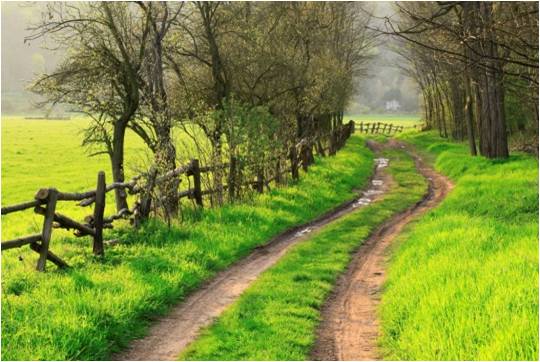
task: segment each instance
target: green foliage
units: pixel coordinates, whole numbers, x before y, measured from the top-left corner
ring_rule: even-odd
[[[282,151],[285,147],[275,138],[280,126],[278,120],[271,115],[266,107],[262,106],[251,107],[233,99],[226,100],[222,110],[213,111],[216,117],[221,117],[230,154],[249,164],[257,161],[260,164],[266,164],[269,158]]]
[[[401,237],[391,261],[381,310],[382,330],[382,344],[387,359],[422,360],[538,360],[538,160],[520,154],[514,155],[504,162],[469,156],[465,145],[440,141],[432,132],[406,137],[426,152],[426,156],[435,160],[436,168],[454,180],[455,188],[443,203],[420,220]]]
[[[309,352],[315,338],[315,331],[320,319],[320,309],[333,286],[337,277],[347,266],[351,258],[351,254],[369,235],[375,228],[394,214],[410,206],[420,199],[426,189],[426,181],[416,171],[412,160],[402,152],[392,151],[385,156],[390,157],[389,169],[396,182],[395,187],[380,201],[354,212],[322,229],[308,240],[295,246],[274,266],[265,272],[247,289],[236,303],[222,314],[215,324],[204,331],[201,337],[187,348],[179,358],[191,360],[306,360],[309,356]]]
[[[366,183],[372,169],[372,154],[358,137],[352,137],[346,146],[335,157],[321,158],[299,182],[256,197],[249,203],[227,205],[221,208],[187,212],[183,224],[173,224],[170,228],[155,220],[147,223],[141,230],[117,230],[110,236],[121,239],[123,243],[107,249],[104,262],[93,259],[88,239],[58,238],[53,239],[52,249],[74,267],[67,271],[58,271],[50,264],[46,273],[34,273],[36,254],[24,248],[5,251],[2,255],[2,360],[60,360],[69,359],[92,360],[107,359],[110,353],[126,346],[131,339],[142,336],[147,328],[149,317],[165,313],[170,305],[176,302],[213,275],[281,231],[322,214],[337,204],[353,197],[352,189]]]

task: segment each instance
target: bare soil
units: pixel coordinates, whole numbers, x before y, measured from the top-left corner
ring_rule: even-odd
[[[192,294],[173,308],[168,315],[155,321],[146,337],[136,340],[123,352],[113,356],[113,360],[175,360],[184,348],[190,343],[196,339],[201,329],[209,325],[230,305],[239,297],[260,274],[273,265],[284,255],[291,246],[306,239],[314,231],[343,216],[380,198],[391,184],[392,180],[383,170],[386,165],[384,159],[378,159],[374,174],[367,190],[359,193],[359,197],[345,203],[328,213],[311,222],[289,230],[279,235],[264,245],[255,249],[250,255],[236,263],[226,270],[217,274],[215,278]]]
[[[423,200],[407,210],[394,216],[375,231],[361,246],[356,252],[347,270],[338,281],[330,297],[323,308],[322,315],[322,321],[318,329],[316,342],[311,355],[312,360],[376,360],[382,357],[377,347],[377,341],[379,337],[379,322],[377,318],[377,309],[380,302],[381,291],[385,278],[386,263],[388,256],[387,248],[406,225],[416,218],[438,205],[452,188],[452,183],[445,177],[426,165],[422,159],[411,148],[404,143],[393,140],[388,143],[386,147],[393,147],[407,150],[415,159],[416,166],[419,171],[429,182],[429,189]]]

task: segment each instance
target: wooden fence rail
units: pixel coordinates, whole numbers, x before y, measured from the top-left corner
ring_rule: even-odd
[[[398,133],[403,131],[404,127],[403,125],[398,126],[384,122],[361,122],[356,125],[355,129],[359,131],[360,133],[381,134],[389,135]]]
[[[421,130],[425,128],[425,124],[416,124],[409,126],[398,125],[394,125],[390,123],[384,122],[360,122],[355,125],[355,129],[361,133],[372,134],[377,134],[390,135],[402,132],[406,129],[417,129]]]
[[[60,191],[54,188],[43,188],[38,190],[33,200],[1,208],[1,214],[5,215],[33,208],[33,212],[44,217],[41,233],[25,236],[2,242],[0,247],[2,251],[29,245],[31,249],[40,255],[36,267],[37,271],[44,271],[47,259],[60,268],[65,268],[69,265],[50,250],[53,228],[60,228],[73,231],[76,237],[90,236],[93,240],[93,254],[102,258],[104,253],[103,229],[112,228],[114,220],[131,218],[135,226],[139,224],[138,215],[144,214],[140,209],[147,200],[143,199],[147,190],[152,188],[170,178],[182,175],[193,178],[193,187],[178,193],[179,198],[186,198],[193,199],[196,205],[203,207],[203,196],[229,190],[243,186],[252,188],[261,194],[272,181],[281,180],[287,173],[295,180],[299,178],[299,168],[302,167],[306,172],[313,160],[308,157],[317,144],[317,140],[303,139],[288,150],[287,155],[290,165],[282,167],[278,164],[273,176],[266,179],[262,167],[257,172],[255,180],[240,184],[230,183],[221,185],[220,190],[210,189],[203,190],[201,174],[214,172],[218,169],[233,169],[229,163],[215,165],[201,166],[196,158],[187,163],[162,175],[156,175],[148,185],[142,182],[149,174],[138,175],[126,182],[106,184],[105,174],[102,170],[98,173],[96,189],[77,193],[69,193]],[[107,193],[117,189],[122,189],[133,195],[138,194],[139,198],[131,210],[123,209],[113,215],[105,217],[104,213]],[[92,215],[87,215],[81,223],[67,216],[57,212],[57,205],[59,201],[76,201],[78,206],[87,207],[93,204],[94,208]],[[319,148],[319,152],[333,154],[342,147],[354,131],[354,121],[349,123],[334,131],[330,136],[332,141],[327,149]]]

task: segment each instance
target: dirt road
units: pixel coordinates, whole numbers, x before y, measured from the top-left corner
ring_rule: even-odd
[[[395,141],[389,141],[388,146],[402,149],[407,148],[415,159],[417,169],[429,182],[429,192],[422,201],[413,207],[393,217],[384,224],[359,248],[345,274],[340,278],[322,312],[323,321],[318,329],[317,340],[311,355],[312,360],[375,360],[381,358],[377,346],[377,340],[379,336],[379,325],[376,312],[380,301],[381,288],[385,279],[385,263],[387,259],[386,249],[409,222],[436,206],[442,201],[453,186],[449,180],[426,165],[422,159],[403,143]]]
[[[135,340],[125,352],[113,356],[113,360],[175,360],[182,350],[197,337],[201,328],[207,326],[241,295],[244,290],[263,272],[277,262],[287,251],[292,245],[306,239],[312,232],[324,226],[330,222],[372,202],[379,198],[389,187],[392,179],[382,170],[388,165],[388,160],[382,159],[377,159],[375,172],[368,189],[360,193],[358,198],[342,205],[312,222],[290,230],[278,236],[265,245],[258,248],[247,257],[219,274],[210,282],[198,290],[172,309],[167,316],[156,321],[150,329],[148,336],[142,339]]]

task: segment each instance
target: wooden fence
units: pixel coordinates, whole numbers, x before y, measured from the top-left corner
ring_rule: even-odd
[[[381,134],[385,134],[389,135],[398,133],[403,131],[403,126],[398,126],[391,124],[383,122],[373,122],[369,123],[369,122],[363,123],[365,122],[361,122],[356,125],[356,129],[361,133]]]
[[[424,126],[421,124],[415,124],[411,126],[407,126],[399,125],[399,126],[384,122],[361,122],[356,124],[355,129],[361,133],[376,134],[390,135],[395,134],[401,132],[405,129],[422,129]]]
[[[221,185],[220,190],[211,189],[203,190],[200,176],[205,173],[214,172],[219,169],[231,169],[231,163],[208,166],[200,166],[198,159],[192,159],[189,163],[160,175],[154,175],[152,181],[142,182],[148,174],[142,174],[134,177],[127,182],[106,184],[105,172],[98,172],[96,189],[78,193],[70,193],[62,192],[54,188],[43,188],[38,190],[33,200],[1,208],[1,214],[5,215],[33,208],[35,213],[44,216],[43,225],[40,233],[21,237],[1,243],[1,251],[29,245],[30,249],[38,253],[39,257],[36,269],[44,272],[47,259],[60,268],[65,268],[69,265],[50,250],[53,228],[60,228],[74,231],[74,235],[78,237],[89,236],[93,238],[93,253],[97,256],[104,256],[103,229],[112,228],[114,220],[130,218],[136,226],[140,221],[142,206],[148,202],[143,197],[149,197],[148,189],[158,186],[168,179],[182,175],[186,177],[192,177],[192,188],[178,192],[179,198],[192,198],[198,206],[203,207],[203,196],[232,189],[233,185]],[[316,147],[317,140],[302,139],[299,143],[291,147],[287,153],[289,166],[276,170],[273,177],[265,179],[263,173],[258,173],[256,179],[235,187],[245,186],[251,187],[261,194],[271,181],[281,181],[284,175],[289,173],[293,179],[298,179],[300,166],[307,172],[309,166],[313,161],[309,156],[310,152],[305,152]],[[139,198],[134,204],[132,209],[122,209],[118,213],[108,217],[104,216],[106,194],[117,189],[122,189],[132,195],[137,194]],[[78,202],[78,206],[85,207],[94,205],[93,213],[84,218],[82,222],[77,221],[56,211],[59,201],[73,201]],[[354,131],[354,123],[351,121],[333,133],[330,154],[343,147],[346,141]]]

